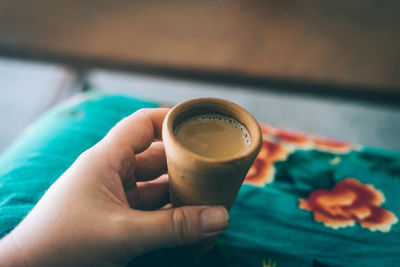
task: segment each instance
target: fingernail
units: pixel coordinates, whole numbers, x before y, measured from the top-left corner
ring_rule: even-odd
[[[229,215],[225,207],[223,206],[217,206],[213,207],[210,207],[205,209],[201,211],[200,216],[200,223],[201,231],[204,233],[209,233],[221,231],[227,228],[227,227],[229,223]]]

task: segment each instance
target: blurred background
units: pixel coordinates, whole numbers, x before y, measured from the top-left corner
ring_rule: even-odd
[[[297,1],[192,0],[150,1],[100,0],[60,1],[42,0],[28,1],[0,0],[0,152],[15,139],[28,124],[47,109],[66,98],[81,92],[97,92],[122,93],[165,104],[174,104],[189,98],[201,96],[217,96],[235,101],[253,113],[259,121],[357,143],[400,150],[400,2],[391,0],[355,0],[345,1],[323,0]]]

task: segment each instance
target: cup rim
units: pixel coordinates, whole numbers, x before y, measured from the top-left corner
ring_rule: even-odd
[[[247,157],[257,151],[261,145],[261,140],[262,136],[260,128],[258,123],[254,116],[246,110],[237,104],[227,100],[219,98],[211,97],[201,97],[187,100],[175,106],[169,111],[165,120],[164,126],[169,135],[172,142],[180,149],[184,151],[193,157],[202,161],[208,162],[221,163],[233,161],[242,159]],[[216,103],[221,104],[227,107],[231,106],[232,108],[240,111],[242,115],[246,116],[246,123],[239,122],[244,125],[250,134],[251,142],[249,149],[244,152],[243,153],[233,157],[221,158],[215,158],[203,156],[193,152],[182,145],[176,138],[174,132],[174,123],[177,118],[182,111],[187,111],[193,109],[197,107],[202,107],[202,104],[208,104],[208,106]],[[237,120],[232,114],[226,114],[224,115],[229,116]]]

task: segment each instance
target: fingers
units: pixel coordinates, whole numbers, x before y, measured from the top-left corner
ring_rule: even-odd
[[[229,215],[225,207],[221,206],[208,207],[206,206],[186,206],[172,209],[164,209],[150,212],[140,211],[131,211],[130,218],[131,224],[126,235],[132,240],[126,242],[138,243],[135,249],[141,248],[141,253],[160,248],[178,246],[191,244],[214,236],[223,231],[227,228],[229,221]]]
[[[160,175],[165,174],[167,170],[164,147],[163,142],[154,142],[147,150],[136,156],[136,168],[131,172],[130,176],[125,179],[124,187],[126,191],[126,195],[131,207],[146,210],[157,209],[168,203],[169,199],[168,176],[166,175],[160,177]],[[148,181],[158,177],[159,178],[151,182],[141,183],[136,184],[136,181]]]
[[[147,150],[136,156],[136,165],[135,176],[137,181],[145,181],[153,179],[158,177],[163,174],[167,172],[167,167],[164,146],[162,142],[153,142]]]
[[[142,109],[134,113],[128,117],[122,120],[115,126],[111,130],[103,140],[111,147],[114,145],[117,146],[124,145],[131,149],[135,154],[139,154],[149,147],[154,140],[161,138],[161,134],[162,124],[165,117],[169,110],[166,108],[158,108],[156,109]]]
[[[154,109],[142,109],[134,113],[128,117],[122,120],[110,130],[108,134],[95,146],[88,150],[92,158],[97,158],[98,166],[104,168],[105,164],[111,165],[112,170],[118,172],[121,177],[127,177],[133,174],[134,169],[135,155],[141,153],[149,147],[153,141],[161,138],[161,134],[162,124],[165,117],[169,110],[168,108],[158,108]]]
[[[169,184],[167,175],[163,175],[157,179],[147,182],[137,183],[138,197],[136,203],[133,203],[135,208],[143,210],[153,210],[158,209],[164,206],[168,203],[170,198],[169,193]]]

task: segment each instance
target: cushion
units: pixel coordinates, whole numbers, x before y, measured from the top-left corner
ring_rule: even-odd
[[[394,266],[400,259],[400,227],[398,223],[400,212],[400,153],[386,150],[347,143],[310,134],[301,133],[262,123],[263,143],[261,151],[248,174],[231,211],[231,221],[228,230],[220,235],[214,249],[206,255],[194,257],[181,248],[167,249],[152,252],[131,261],[131,266],[271,266],[342,266],[351,265],[374,266]],[[24,218],[54,181],[68,168],[81,153],[99,141],[120,120],[141,108],[153,108],[162,105],[120,95],[102,95],[82,94],[60,104],[44,114],[25,131],[0,157],[0,236],[6,235]]]

